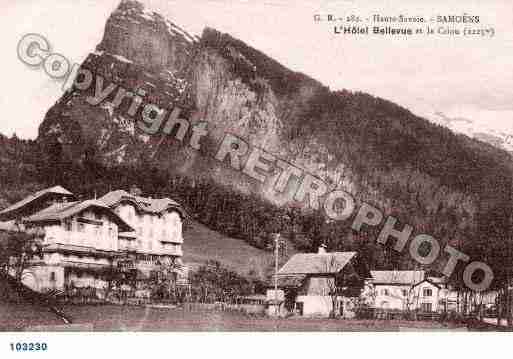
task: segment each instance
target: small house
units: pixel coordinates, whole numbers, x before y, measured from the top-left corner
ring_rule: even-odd
[[[462,306],[460,302],[458,292],[452,288],[444,277],[428,277],[413,286],[412,291],[412,309],[422,312],[436,312],[440,313],[449,312],[459,312],[463,310]],[[486,294],[480,294],[477,296],[482,303],[486,306],[487,300],[491,300],[494,304],[494,296],[488,293]]]
[[[430,278],[426,278],[412,286],[412,308],[426,313],[444,311],[443,304],[447,295],[447,291],[442,282]]]
[[[404,271],[396,270],[389,270],[385,271],[371,271],[370,289],[372,292],[370,295],[373,299],[375,309],[392,310],[399,310],[401,311],[408,310],[411,300],[411,290],[415,284],[424,280],[425,272],[420,270],[408,270]]]
[[[278,279],[282,282],[295,282],[299,284],[295,287],[287,287],[285,295],[285,307],[300,315],[309,316],[319,316],[326,317],[336,315],[350,315],[343,296],[343,291],[354,284],[360,277],[357,272],[355,262],[357,252],[326,252],[325,247],[320,246],[318,253],[303,253],[292,256],[278,272]]]

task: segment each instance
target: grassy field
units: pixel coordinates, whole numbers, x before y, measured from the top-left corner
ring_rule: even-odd
[[[273,265],[273,257],[272,252],[266,251],[253,247],[241,240],[228,237],[209,229],[201,224],[194,222],[191,227],[184,234],[183,250],[184,254],[183,261],[188,264],[201,264],[209,260],[216,260],[233,270],[243,275],[247,275],[250,270],[255,270],[261,278],[265,277],[265,270]],[[288,253],[289,256],[295,253],[290,245]]]
[[[0,301],[0,331],[6,331],[11,330],[15,331],[22,330],[27,326],[46,325],[56,325],[63,324],[61,320],[47,308],[41,306],[30,304],[19,304],[1,303]]]
[[[386,331],[435,330],[452,330],[461,329],[462,325],[444,325],[440,323],[432,322],[395,320],[388,321],[380,320],[342,320],[297,318],[279,319],[264,317],[257,318],[234,312],[208,311],[185,311],[179,308],[173,309],[162,309],[128,306],[117,306],[109,305],[95,306],[86,305],[82,306],[67,306],[64,311],[72,316],[74,324],[92,324],[95,331],[242,331]],[[0,309],[0,330],[22,330],[25,326],[44,325],[55,325],[62,324],[48,311],[21,306],[17,308],[13,306],[8,308],[4,306]]]

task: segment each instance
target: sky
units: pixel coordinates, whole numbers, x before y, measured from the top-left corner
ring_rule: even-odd
[[[345,89],[363,91],[395,102],[428,119],[465,133],[492,133],[513,134],[513,21],[513,2],[506,0],[491,0],[486,2],[476,0],[410,1],[390,0],[361,1],[341,0],[292,0],[142,0],[149,10],[154,10],[191,33],[200,35],[205,25],[227,32],[269,55],[293,70],[302,72],[320,81],[334,90]],[[62,94],[62,83],[49,78],[41,68],[31,69],[17,58],[16,46],[25,33],[40,33],[50,41],[53,51],[65,55],[71,62],[80,63],[101,40],[106,20],[121,0],[2,0],[2,20],[0,28],[4,50],[0,62],[0,72],[4,87],[0,94],[0,107],[4,114],[0,123],[0,133],[10,135],[15,132],[19,137],[34,138],[47,110]],[[464,14],[480,16],[482,26],[495,28],[495,37],[414,36],[407,39],[375,36],[346,36],[333,34],[332,25],[326,22],[315,23],[314,14],[357,15],[363,18],[377,14],[389,16],[400,15],[432,17],[438,15]]]

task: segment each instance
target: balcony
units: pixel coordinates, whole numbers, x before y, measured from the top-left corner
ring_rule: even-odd
[[[66,254],[87,256],[105,258],[109,258],[114,257],[119,255],[119,252],[112,250],[96,249],[98,248],[93,247],[77,245],[64,244],[58,243],[51,244],[43,246],[43,251],[49,253],[62,253]]]
[[[110,264],[102,263],[83,262],[67,260],[61,261],[61,265],[66,268],[70,268],[88,270],[98,271],[102,271],[109,268]]]
[[[57,236],[48,236],[45,241],[45,244],[50,245],[61,245],[68,246],[85,247],[94,248],[100,251],[115,251],[117,246],[117,242],[115,238],[104,236],[95,235],[88,233],[75,233],[65,232]]]
[[[162,243],[178,244],[182,244],[183,243],[183,239],[181,237],[179,238],[174,237],[170,236],[165,236],[167,237],[161,237],[159,241]]]
[[[181,256],[183,256],[183,252],[181,246],[164,246],[158,250],[158,253],[162,255]]]
[[[137,252],[137,246],[135,243],[132,243],[128,244],[120,244],[119,247],[119,251],[136,252]]]

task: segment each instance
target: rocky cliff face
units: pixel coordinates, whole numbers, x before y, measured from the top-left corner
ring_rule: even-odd
[[[40,128],[38,140],[44,144],[59,142],[68,158],[79,161],[90,154],[107,165],[134,164],[149,161],[156,166],[193,177],[208,177],[241,191],[258,193],[273,202],[281,205],[290,194],[278,194],[270,188],[280,171],[275,171],[270,180],[263,185],[211,159],[225,134],[231,133],[320,178],[333,188],[341,188],[353,194],[358,201],[369,201],[407,222],[453,243],[459,243],[469,236],[478,236],[478,213],[500,206],[511,171],[507,155],[490,147],[431,124],[390,102],[361,93],[333,92],[308,76],[292,71],[235,38],[207,28],[199,39],[135,1],[123,1],[107,21],[103,40],[82,65],[105,78],[104,88],[110,82],[144,95],[145,100],[169,109],[179,105],[184,115],[208,121],[208,138],[204,138],[202,151],[195,151],[174,138],[158,133],[152,136],[138,129],[135,116],[128,116],[130,102],[123,100],[119,106],[113,105],[115,92],[99,105],[92,105],[86,100],[95,90],[80,91],[76,89],[67,92],[48,112]]]
[[[326,171],[325,164],[316,160],[304,148],[326,156],[329,152],[313,138],[290,142],[286,135],[287,119],[296,117],[315,94],[326,89],[321,84],[303,75],[292,72],[266,56],[227,35],[207,28],[200,39],[191,35],[178,26],[134,1],[123,1],[107,21],[103,40],[84,62],[83,66],[104,77],[104,87],[111,81],[126,89],[145,93],[145,100],[170,108],[177,105],[186,111],[194,111],[198,117],[207,121],[212,153],[227,132],[248,140],[254,146],[260,147],[317,175],[319,170],[336,177],[341,177],[333,171]],[[98,158],[108,164],[132,162],[157,154],[159,163],[192,175],[214,175],[222,182],[237,182],[238,189],[254,188],[254,184],[242,179],[224,166],[209,164],[211,158],[199,158],[198,154],[187,148],[181,148],[169,138],[148,135],[137,128],[136,121],[126,115],[129,103],[123,103],[118,107],[112,105],[115,92],[105,101],[95,107],[84,100],[93,93],[94,83],[90,91],[70,91],[49,111],[40,129],[39,141],[48,142],[56,139],[63,144],[72,158],[79,159],[88,151],[98,154]],[[176,153],[169,157],[169,145]]]

